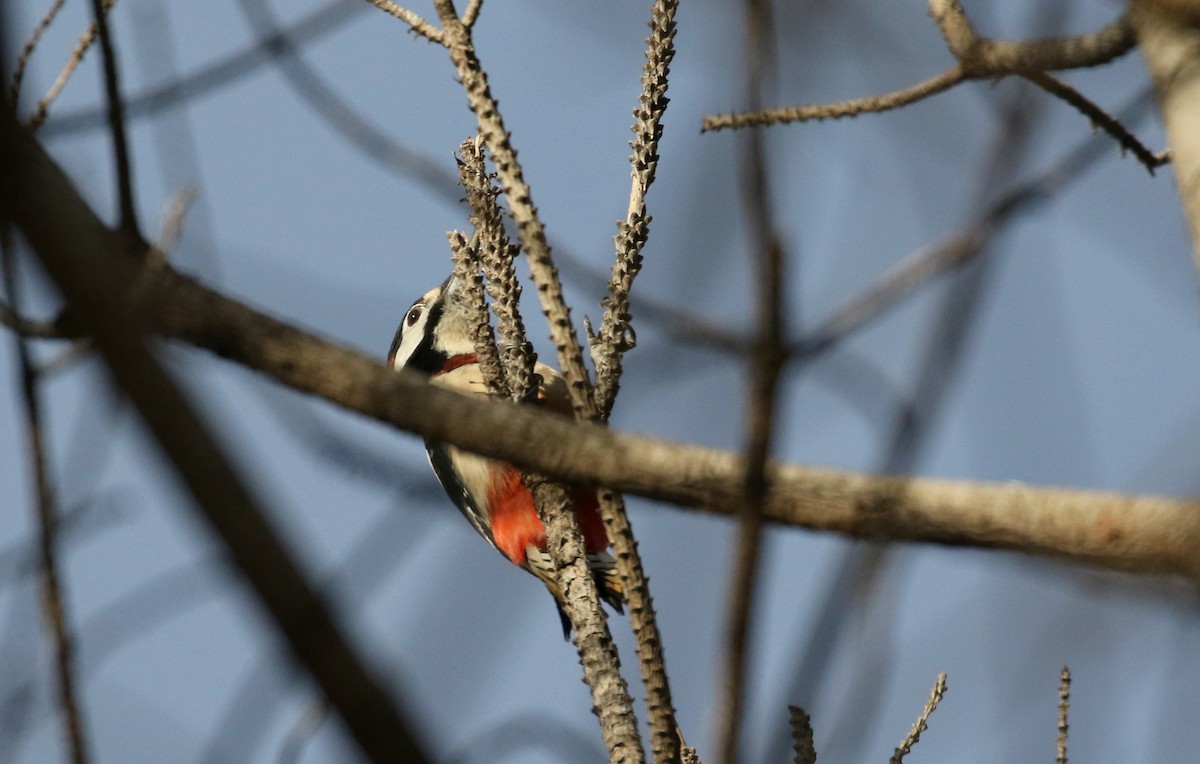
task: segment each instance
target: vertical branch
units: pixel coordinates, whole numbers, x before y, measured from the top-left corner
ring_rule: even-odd
[[[463,289],[467,297],[473,316],[472,324],[474,328],[473,340],[480,370],[489,390],[495,395],[504,395],[508,385],[504,369],[501,364],[488,314],[479,264],[478,252],[459,231],[453,231],[448,234],[454,265],[454,275],[464,283]]]
[[[669,101],[666,96],[670,64],[674,56],[675,18],[678,0],[655,0],[651,10],[650,28],[642,77],[643,88],[633,113],[638,122],[633,126],[634,140],[630,143],[633,153],[630,158],[632,179],[628,211],[625,220],[618,223],[616,241],[616,260],[612,270],[598,340],[592,347],[596,368],[596,406],[601,420],[608,420],[619,386],[623,353],[631,347],[629,323],[630,319],[629,295],[633,280],[640,271],[642,259],[641,251],[648,236],[649,217],[644,196],[655,178],[659,156],[657,150],[663,131],[661,120]]]
[[[435,6],[443,25],[444,40],[467,95],[469,105],[476,117],[479,132],[495,162],[498,176],[518,231],[521,246],[526,254],[542,308],[547,320],[563,374],[567,382],[575,414],[579,418],[592,419],[595,409],[593,391],[567,305],[563,297],[561,284],[544,229],[496,102],[490,91],[487,78],[475,53],[471,32],[458,17],[451,0],[435,0]]]
[[[1058,714],[1058,725],[1056,764],[1067,764],[1068,717],[1070,694],[1071,674],[1068,666],[1064,665],[1060,675]]]
[[[521,288],[516,276],[514,260],[518,249],[510,244],[503,226],[503,217],[497,199],[500,191],[494,187],[486,170],[482,146],[477,139],[469,139],[460,144],[460,181],[466,192],[471,221],[477,232],[479,262],[484,274],[487,292],[492,299],[492,309],[497,318],[501,362],[507,381],[506,393],[515,400],[528,400],[536,396],[539,383],[534,373],[536,354],[527,338],[519,307]]]
[[[616,253],[598,339],[590,338],[596,370],[596,417],[603,422],[608,420],[618,391],[624,352],[632,346],[629,299],[632,283],[641,268],[641,250],[647,238],[650,219],[645,202],[646,192],[654,180],[658,161],[658,145],[663,132],[661,121],[666,109],[669,68],[674,55],[675,19],[678,0],[656,0],[652,6],[647,45],[633,130],[630,197],[626,219],[617,224]],[[603,489],[599,494],[600,509],[622,580],[646,696],[647,711],[655,762],[679,762],[681,741],[672,700],[661,638],[648,582],[622,496]]]
[[[452,0],[434,0],[443,28],[443,38],[467,95],[468,104],[475,115],[480,136],[494,160],[498,177],[525,251],[577,418],[590,419],[596,415],[593,391],[551,254],[544,229],[484,72],[475,52],[470,28],[457,16]],[[563,607],[573,624],[584,672],[612,761],[640,762],[645,758],[627,686],[620,673],[619,662],[588,568],[575,514],[566,511],[567,498],[563,487],[531,479],[538,511],[546,530],[548,548],[556,566],[568,607]]]
[[[763,133],[752,129],[745,136],[741,184],[750,251],[755,262],[756,296],[756,331],[752,350],[746,426],[746,467],[735,558],[730,587],[721,724],[720,762],[732,764],[737,758],[745,685],[745,670],[752,610],[761,546],[762,515],[768,489],[767,462],[772,441],[774,405],[777,385],[786,355],[784,336],[784,251],[772,218]],[[758,107],[769,70],[768,54],[771,30],[769,0],[746,0],[746,91],[752,108]]]
[[[120,93],[118,67],[107,21],[106,6],[111,7],[105,0],[92,0],[94,19],[103,56],[105,89],[108,103],[109,119],[114,151],[119,201],[119,228],[129,243],[142,243],[135,207],[132,172],[125,128],[124,108]]]
[[[643,762],[644,756],[638,727],[626,681],[621,675],[619,658],[599,602],[595,581],[587,565],[583,538],[573,512],[567,511],[570,499],[563,485],[534,477],[526,480],[533,490],[539,515],[546,529],[547,548],[553,560],[562,562],[557,571],[562,593],[562,607],[573,627],[573,641],[579,653],[585,679],[591,691],[595,712],[599,718],[605,743],[610,753],[610,762]]]
[[[809,715],[801,708],[794,706],[788,706],[789,714],[789,721],[792,732],[794,759],[795,764],[816,764],[816,755],[813,738],[813,731]]]
[[[46,446],[37,387],[38,375],[29,353],[26,338],[15,330],[13,334],[18,359],[22,393],[26,418],[29,456],[32,463],[36,497],[35,510],[38,538],[38,566],[44,624],[52,649],[56,678],[57,699],[64,736],[74,764],[86,764],[88,757],[82,715],[75,687],[74,645],[69,629],[56,554],[57,526],[54,492],[46,459]],[[21,310],[9,227],[6,221],[0,224],[0,252],[8,300],[16,311]]]

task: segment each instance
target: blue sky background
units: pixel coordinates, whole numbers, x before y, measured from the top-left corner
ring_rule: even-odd
[[[1058,670],[1072,666],[1071,755],[1081,761],[1187,761],[1200,743],[1196,600],[1182,583],[1101,573],[1015,554],[900,544],[877,556],[861,544],[795,529],[768,531],[752,661],[746,761],[786,760],[788,702],[811,711],[822,760],[884,761],[909,728],[939,671],[948,671],[950,691],[910,761],[1052,759]],[[420,440],[298,395],[194,349],[164,343],[163,352],[382,676],[404,690],[432,754],[450,761],[603,761],[587,690],[545,590],[478,540],[428,475]],[[1086,174],[995,238],[961,360],[912,459],[915,473],[1194,497],[1200,438],[1200,346],[1195,273],[1169,167],[1153,178],[1111,144]],[[54,473],[68,521],[62,552],[89,732],[98,762],[275,762],[315,693],[282,658],[279,643],[133,416],[109,391],[97,361],[87,358],[54,375],[44,386]],[[450,270],[445,231],[467,226],[455,192],[405,176],[350,144],[302,98],[279,66],[266,63],[175,105],[130,121],[139,206],[146,229],[155,232],[171,199],[187,184],[199,190],[173,263],[252,305],[382,358],[403,309]],[[1042,93],[1007,82],[969,84],[903,111],[767,132],[775,209],[790,255],[791,326],[812,327],[908,253],[968,223],[980,199],[1005,187],[981,188],[1006,105],[1023,98],[1034,121],[1028,144],[1004,157],[1009,184],[1045,169],[1091,134],[1086,118]],[[628,197],[628,141],[649,11],[646,3],[491,1],[477,26],[476,41],[553,242],[576,263],[604,272]],[[736,184],[736,135],[699,135],[699,118],[740,104],[743,61],[740,4],[702,0],[683,3],[644,272],[634,291],[732,329],[749,328],[751,289]],[[950,279],[942,279],[784,384],[777,420],[779,458],[870,472],[884,465],[895,400],[911,397]],[[301,55],[323,81],[383,135],[450,175],[455,148],[474,128],[447,54],[364,2],[347,0]],[[832,101],[904,87],[952,64],[922,2],[813,1],[776,8],[777,103]],[[681,726],[706,761],[711,758],[732,523],[633,499],[630,511],[653,584]],[[62,760],[34,580],[21,563],[34,533],[13,346],[0,347],[0,686],[0,763]],[[738,359],[684,343],[635,311],[640,346],[628,356],[614,427],[727,448],[740,448],[745,375]],[[112,15],[126,94],[132,99],[252,46],[257,37],[238,0],[204,3],[122,0]],[[115,210],[106,134],[82,125],[103,99],[95,50],[52,108],[43,139],[103,216]],[[41,45],[25,84],[24,111],[48,88],[88,17],[87,4],[71,2]],[[1136,52],[1110,66],[1066,78],[1114,112],[1148,86]],[[966,3],[983,33],[1002,38],[1050,32],[1036,2]],[[1121,12],[1116,2],[1065,2],[1058,32],[1089,32]],[[308,738],[299,761],[353,761],[353,748],[335,721]],[[564,266],[575,317],[598,316],[602,283]],[[22,41],[45,5],[25,1],[4,9]],[[286,26],[326,5],[315,1],[268,4]],[[26,267],[35,315],[53,315],[54,294]],[[611,620],[640,700],[627,621]],[[1152,114],[1135,129],[1155,149],[1165,140]],[[533,304],[526,312],[534,341],[547,345]]]

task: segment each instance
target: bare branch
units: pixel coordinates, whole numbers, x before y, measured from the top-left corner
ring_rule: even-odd
[[[29,120],[29,126],[35,130],[43,124],[47,118],[49,109],[82,60],[86,52],[97,38],[98,26],[93,19],[79,39],[63,68],[48,92],[39,102],[34,113]],[[105,0],[103,7],[105,13],[115,5],[116,0]]]
[[[1111,116],[1077,90],[1068,84],[1043,72],[1028,72],[1021,76],[1075,108],[1090,120],[1093,126],[1102,130],[1114,138],[1124,150],[1131,152],[1146,168],[1152,176],[1156,168],[1168,163],[1166,154],[1156,154],[1146,147],[1115,118]]]
[[[663,131],[661,121],[670,100],[666,97],[670,65],[674,56],[675,18],[678,0],[656,0],[651,9],[650,29],[641,80],[642,88],[634,114],[637,121],[632,128],[635,137],[631,144],[631,186],[627,217],[619,223],[616,238],[616,260],[612,270],[597,344],[592,342],[592,353],[596,368],[596,406],[599,419],[604,422],[609,418],[619,387],[623,353],[631,347],[629,298],[632,282],[640,271],[642,259],[641,251],[649,235],[649,218],[645,201],[646,192],[654,180],[659,158],[658,147]]]
[[[522,291],[513,263],[519,250],[509,242],[503,223],[503,214],[498,204],[499,193],[486,169],[482,145],[478,137],[463,142],[460,146],[460,181],[467,194],[467,202],[478,239],[479,259],[488,293],[492,299],[492,309],[497,318],[501,360],[507,385],[502,391],[514,400],[533,400],[540,385],[534,373],[536,357],[532,344],[528,341],[518,302]]]
[[[765,136],[757,130],[744,134],[739,172],[742,204],[747,233],[747,247],[754,269],[755,334],[749,364],[745,430],[745,467],[742,496],[737,505],[739,528],[729,585],[724,674],[722,681],[718,760],[726,764],[737,762],[746,680],[745,676],[753,606],[760,558],[763,517],[769,485],[768,462],[774,435],[774,416],[778,382],[786,359],[785,340],[785,252],[772,214]],[[751,108],[760,105],[767,72],[774,67],[770,59],[771,5],[763,0],[745,1],[745,88]]]
[[[927,724],[929,718],[936,709],[947,689],[946,682],[946,673],[940,673],[930,696],[922,711],[913,727],[889,760],[889,764],[901,764],[904,758],[919,741],[921,733],[928,729]]]
[[[102,53],[105,90],[109,113],[109,124],[114,152],[115,171],[118,190],[119,216],[119,228],[132,243],[142,239],[138,224],[133,187],[133,176],[120,89],[117,60],[107,22],[107,12],[113,0],[92,0],[94,21]]]
[[[552,259],[546,233],[496,102],[490,91],[487,77],[475,53],[471,32],[458,17],[451,0],[434,0],[444,28],[445,41],[467,96],[468,104],[476,116],[478,129],[496,165],[498,176],[518,231],[521,247],[525,252],[557,353],[560,368],[567,382],[575,413],[578,418],[591,419],[595,410],[593,390],[583,359],[583,354],[563,295],[557,269]]]
[[[701,132],[715,131],[728,128],[737,129],[793,122],[857,117],[861,114],[882,112],[902,107],[944,91],[966,80],[967,76],[961,66],[956,66],[947,71],[907,88],[878,95],[827,104],[803,105],[704,117],[701,126]]]
[[[815,764],[817,758],[813,740],[813,731],[809,715],[801,708],[794,706],[788,706],[790,726],[792,730],[793,746],[795,754],[794,764]]]
[[[744,460],[732,453],[617,432],[524,407],[464,397],[386,368],[373,358],[323,341],[216,293],[167,267],[157,270],[143,294],[145,312],[159,332],[267,374],[283,384],[420,435],[573,483],[604,485],[611,489],[727,515],[742,495]],[[1200,583],[1200,502],[1002,483],[976,483],[925,478],[881,477],[776,463],[770,466],[766,516],[769,521],[867,538],[916,541],[1006,549],[1066,558],[1115,570],[1185,576]],[[117,236],[106,230],[50,158],[26,135],[16,138],[0,141],[0,211],[9,215],[30,240],[40,221],[53,220],[56,240],[71,251],[90,252],[104,258],[98,272],[129,267]],[[34,163],[36,183],[15,189],[9,174],[19,161]]]
[[[1098,66],[1109,62],[1131,50],[1136,41],[1133,23],[1128,13],[1089,35],[1017,41],[992,40],[977,33],[958,0],[929,0],[931,13],[957,63],[952,69],[910,87],[876,96],[826,104],[803,105],[704,117],[701,127],[702,132],[727,128],[735,129],[803,121],[848,117],[891,110],[917,102],[969,80],[996,79],[1012,75],[1023,76],[1083,112],[1097,125],[1117,139],[1123,148],[1130,150],[1151,171],[1167,161],[1165,155],[1155,156],[1114,119],[1076,90],[1046,75],[1046,71]]]
[[[1071,674],[1068,666],[1064,665],[1060,675],[1058,714],[1058,725],[1056,764],[1067,764],[1068,717],[1070,694]]]
[[[55,493],[46,456],[46,435],[43,427],[38,389],[38,375],[28,350],[25,337],[19,332],[14,334],[26,420],[28,449],[32,467],[35,489],[35,514],[38,537],[38,567],[44,625],[54,659],[57,700],[63,732],[73,764],[86,764],[89,759],[81,708],[75,686],[74,644],[69,628],[57,554],[57,515]],[[6,219],[0,222],[0,255],[8,297],[14,307],[20,306],[11,237],[11,227]]]
[[[633,764],[644,761],[641,739],[626,681],[621,674],[619,657],[600,604],[595,579],[588,567],[583,537],[574,513],[569,511],[570,497],[563,485],[525,474],[524,478],[534,493],[537,510],[546,531],[547,550],[559,566],[557,572],[563,596],[561,604],[573,627],[572,639],[579,653],[585,681],[591,691],[594,712],[599,718],[603,736],[611,761]]]
[[[22,336],[31,338],[44,339],[64,339],[65,335],[53,321],[39,321],[26,318],[20,315],[9,305],[5,301],[0,301],[0,323]]]
[[[454,275],[462,280],[472,314],[474,330],[473,340],[480,370],[489,390],[496,395],[506,395],[508,387],[505,372],[501,365],[484,295],[483,281],[480,273],[478,253],[460,232],[454,231],[448,234],[454,265]]]
[[[45,32],[53,22],[59,12],[65,4],[65,0],[53,0],[51,5],[27,40],[15,64],[10,92],[10,98],[13,105],[18,104],[23,77],[33,53]]]
[[[255,501],[173,381],[145,345],[143,329],[127,305],[135,280],[162,277],[167,265],[138,274],[125,236],[108,230],[71,190],[66,198],[60,195],[71,183],[44,154],[28,132],[0,114],[0,209],[20,228],[81,322],[88,326],[118,385],[129,395],[235,561],[255,589],[297,659],[307,667],[339,713],[365,754],[373,761],[426,760],[393,700],[377,685],[343,636],[329,611],[265,520]],[[61,217],[38,214],[43,204],[54,198],[65,204]],[[66,223],[72,220],[82,223],[77,229]]]
[[[373,5],[409,25],[413,32],[431,41],[442,45],[446,45],[443,32],[414,12],[400,6],[390,0],[366,0]]]

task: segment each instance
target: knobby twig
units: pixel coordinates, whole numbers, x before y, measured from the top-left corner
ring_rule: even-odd
[[[940,673],[930,696],[916,722],[889,760],[889,764],[901,764],[904,758],[919,741],[920,735],[928,729],[927,723],[931,715],[936,709],[947,689],[945,673]]]
[[[701,132],[717,131],[724,129],[737,129],[793,122],[816,121],[858,116],[865,113],[878,113],[900,108],[945,91],[967,80],[967,75],[961,66],[956,66],[947,71],[904,89],[867,97],[825,104],[802,105],[754,111],[735,114],[709,116],[702,119]]]
[[[669,101],[667,97],[670,64],[674,56],[675,18],[678,0],[656,0],[651,9],[650,29],[641,80],[642,90],[633,113],[637,121],[633,126],[630,199],[626,218],[618,223],[615,264],[612,269],[607,296],[603,302],[604,311],[598,338],[589,338],[596,369],[596,403],[599,419],[604,422],[609,418],[619,386],[623,353],[632,346],[629,305],[629,298],[632,282],[640,271],[642,259],[641,251],[647,239],[649,222],[645,196],[655,177],[659,157],[658,147],[663,131],[661,121]]]
[[[1057,733],[1057,747],[1056,764],[1067,764],[1068,722],[1068,716],[1070,696],[1071,674],[1068,666],[1064,665],[1060,675]]]
[[[166,264],[144,275],[128,255],[128,239],[122,234],[108,230],[77,195],[60,196],[71,185],[58,167],[48,160],[30,134],[6,116],[0,116],[0,209],[16,223],[82,323],[88,326],[117,384],[130,397],[215,530],[273,618],[297,660],[304,663],[338,712],[370,761],[427,760],[395,703],[374,681],[355,652],[346,642],[328,609],[265,520],[258,505],[175,384],[148,349],[143,338],[144,329],[128,308],[132,287],[139,278],[157,279],[169,269]],[[39,207],[56,198],[67,205],[61,218],[38,215]],[[84,229],[72,231],[63,221],[89,219]]]
[[[98,24],[93,20],[80,37],[58,76],[45,96],[39,102],[33,114],[29,120],[29,126],[35,130],[41,126],[47,118],[49,109],[82,60],[86,52],[97,38],[98,30]],[[103,10],[106,14],[115,4],[116,0],[103,0]]]
[[[498,353],[492,327],[488,317],[488,312],[480,270],[478,252],[459,231],[453,231],[448,234],[454,265],[454,276],[463,282],[469,305],[475,317],[473,339],[480,370],[489,390],[496,395],[507,394],[507,378]]]
[[[630,196],[626,219],[618,224],[616,252],[598,338],[588,335],[596,371],[595,418],[602,422],[609,419],[619,387],[624,352],[633,346],[629,298],[632,284],[641,267],[641,251],[648,236],[649,217],[644,199],[655,178],[658,159],[658,145],[663,132],[661,121],[668,103],[669,68],[674,55],[676,0],[657,0],[652,5],[646,51],[633,129]],[[681,759],[681,738],[672,700],[663,647],[649,585],[622,496],[605,488],[599,492],[600,510],[622,581],[644,686],[653,755],[656,762],[673,764]]]
[[[109,112],[109,125],[113,146],[119,205],[119,228],[130,241],[142,241],[138,224],[133,187],[133,175],[128,143],[125,129],[124,108],[121,98],[118,65],[108,26],[107,11],[115,0],[92,0],[94,20],[102,53],[105,89]]]
[[[794,706],[788,706],[789,714],[789,723],[792,731],[793,747],[795,755],[794,764],[815,764],[817,757],[813,740],[813,731],[809,715],[801,708]]]
[[[44,625],[54,659],[57,699],[63,733],[73,764],[86,764],[89,759],[85,728],[75,684],[75,653],[66,610],[57,555],[57,518],[55,494],[46,457],[46,445],[38,389],[38,374],[30,355],[25,336],[15,331],[14,336],[26,421],[28,450],[33,472],[35,492],[35,515],[38,537],[38,568]],[[0,256],[8,298],[15,309],[19,309],[19,289],[14,264],[14,254],[8,221],[3,219],[0,223]]]
[[[1108,114],[1069,84],[1043,72],[1028,72],[1021,75],[1027,80],[1072,106],[1085,116],[1089,118],[1094,126],[1106,132],[1116,140],[1123,150],[1131,152],[1147,169],[1153,175],[1155,169],[1170,162],[1166,152],[1154,153],[1143,144],[1115,118]]]
[[[559,364],[568,386],[576,416],[583,419],[593,419],[595,408],[593,391],[567,305],[563,297],[561,285],[542,223],[496,102],[490,91],[487,77],[475,53],[471,30],[457,17],[452,0],[435,0],[435,6],[442,22],[445,42],[467,96],[468,104],[476,117],[478,131],[495,163],[497,174],[518,232],[521,248],[525,252],[557,353]]]
[[[390,0],[367,0],[368,2],[409,25],[413,32],[437,44],[446,45],[443,32],[414,12],[400,6]]]
[[[547,550],[557,566],[556,576],[562,596],[561,606],[572,626],[573,641],[579,652],[585,680],[592,693],[594,709],[600,721],[603,738],[613,761],[641,761],[643,752],[626,680],[621,676],[619,658],[599,602],[596,583],[588,567],[583,539],[577,519],[570,509],[570,495],[563,486],[534,473],[524,472],[521,477],[535,497],[535,507],[545,529]],[[520,400],[537,394],[538,376],[533,373],[534,354],[521,329],[517,284],[496,198],[487,175],[479,144],[472,139],[460,146],[460,169],[478,242],[488,241],[491,264],[499,279],[490,287],[507,320],[507,344],[526,353],[513,353],[515,383],[509,379],[496,350],[479,273],[481,254],[476,246],[469,247],[460,233],[450,235],[456,263],[456,274],[466,280],[469,302],[474,314],[473,324],[479,329],[474,343],[482,364],[492,365],[493,371],[483,371],[494,396],[510,396]]]
[[[740,173],[741,196],[747,231],[747,248],[754,263],[756,326],[750,363],[745,435],[746,453],[742,496],[737,505],[739,527],[734,560],[730,574],[724,671],[721,700],[719,760],[725,764],[737,762],[746,680],[745,676],[757,576],[760,561],[763,514],[770,485],[767,466],[774,434],[773,422],[778,383],[785,359],[785,253],[772,214],[765,137],[760,131],[745,133]],[[751,108],[760,104],[766,76],[772,64],[768,59],[771,24],[769,3],[762,0],[747,0],[745,7],[746,91]]]
[[[50,26],[65,3],[65,0],[54,0],[27,40],[15,64],[10,92],[10,98],[13,105],[18,104],[22,84],[25,72],[32,55],[45,32]]]
[[[486,168],[482,146],[479,138],[465,140],[460,146],[460,182],[466,191],[470,217],[478,239],[478,259],[484,275],[486,288],[492,300],[492,311],[496,315],[501,361],[507,385],[498,391],[516,400],[531,400],[536,396],[539,383],[534,373],[536,354],[527,336],[518,304],[522,289],[516,275],[514,260],[518,251],[509,241],[503,225],[503,214],[498,203],[499,189],[495,188]]]
[[[1095,126],[1109,134],[1125,149],[1131,151],[1150,173],[1167,161],[1166,155],[1153,153],[1115,119],[1076,90],[1048,76],[1047,71],[1092,67],[1108,63],[1132,49],[1136,42],[1134,25],[1128,13],[1089,35],[1014,41],[996,40],[978,35],[959,0],[929,0],[930,11],[957,63],[947,71],[910,87],[876,96],[826,104],[805,105],[708,116],[702,120],[702,132],[816,120],[833,119],[886,111],[908,105],[940,93],[969,80],[993,80],[1014,75],[1028,79],[1083,113]]]

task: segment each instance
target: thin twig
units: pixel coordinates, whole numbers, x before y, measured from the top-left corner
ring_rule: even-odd
[[[619,388],[623,353],[631,347],[629,297],[633,281],[641,269],[641,252],[649,234],[649,218],[645,200],[646,194],[655,177],[659,157],[658,147],[663,131],[661,121],[670,100],[666,97],[670,66],[675,53],[674,42],[676,30],[675,18],[678,0],[656,0],[651,9],[650,28],[641,80],[642,88],[634,114],[637,121],[632,127],[631,186],[627,217],[618,224],[615,261],[611,274],[598,341],[591,343],[596,370],[596,406],[601,422],[609,418]]]
[[[1071,674],[1068,666],[1064,665],[1060,675],[1057,734],[1057,747],[1056,764],[1067,764],[1068,718],[1070,696]]]
[[[446,44],[443,31],[434,26],[417,14],[389,0],[366,0],[368,2],[409,25],[414,32],[433,42],[444,45]]]
[[[1153,177],[1155,169],[1169,162],[1166,154],[1156,154],[1149,149],[1135,136],[1122,125],[1118,119],[1110,115],[1093,102],[1067,83],[1043,72],[1031,72],[1020,75],[1027,80],[1072,106],[1089,119],[1094,127],[1103,130],[1119,143],[1123,150],[1131,152]]]
[[[1128,13],[1089,35],[1013,41],[996,40],[978,35],[959,0],[929,0],[930,12],[957,63],[952,69],[910,87],[876,96],[826,104],[804,105],[708,116],[702,120],[701,132],[729,128],[741,128],[855,116],[886,111],[917,102],[969,80],[993,80],[1013,75],[1026,78],[1080,110],[1138,158],[1152,174],[1154,169],[1168,161],[1166,153],[1155,155],[1097,105],[1069,86],[1049,76],[1047,71],[1097,66],[1107,63],[1131,50],[1136,43],[1136,34]]]
[[[14,332],[14,342],[18,358],[27,429],[27,442],[35,486],[35,515],[38,532],[38,566],[44,624],[54,660],[58,708],[64,736],[73,764],[86,764],[89,758],[81,707],[76,692],[74,646],[69,626],[56,551],[57,541],[56,501],[46,456],[46,434],[43,427],[38,390],[38,376],[23,334]],[[8,298],[15,308],[19,308],[19,291],[9,224],[5,222],[0,225],[0,255]]]
[[[34,30],[30,35],[16,61],[10,93],[11,102],[14,106],[19,103],[20,91],[25,72],[32,55],[45,32],[53,22],[59,12],[65,4],[65,0],[54,0]]]
[[[142,240],[138,224],[133,187],[133,175],[125,127],[124,108],[121,98],[117,59],[107,21],[108,0],[92,0],[94,20],[102,53],[105,89],[109,112],[109,125],[113,144],[119,203],[119,228],[131,242]]]
[[[724,672],[720,706],[718,760],[724,764],[737,762],[746,679],[746,668],[756,584],[760,560],[763,516],[768,488],[767,465],[774,434],[773,419],[778,383],[785,359],[785,254],[772,214],[765,137],[761,131],[745,132],[741,172],[741,195],[747,231],[748,250],[754,262],[755,276],[756,334],[750,361],[745,440],[745,469],[742,495],[738,507],[739,525],[734,562],[731,568],[725,634]],[[769,1],[749,0],[745,3],[746,91],[751,108],[760,104],[766,74],[772,67],[768,57],[771,22]]]
[[[817,758],[813,738],[813,731],[809,715],[801,708],[794,706],[788,706],[789,714],[789,723],[792,731],[793,747],[795,755],[794,764],[815,764]]]
[[[85,54],[97,37],[98,27],[93,19],[80,37],[58,76],[45,96],[40,100],[28,123],[31,129],[37,130],[45,121],[48,115],[48,110],[81,62]],[[105,0],[103,4],[104,13],[110,10],[115,4],[116,0]]]
[[[854,117],[867,113],[877,113],[899,108],[948,90],[966,80],[967,76],[961,66],[955,66],[947,71],[909,87],[873,96],[825,104],[803,105],[710,116],[704,117],[701,124],[701,132],[808,121]]]
[[[919,741],[921,734],[928,729],[927,724],[930,717],[941,701],[947,689],[946,680],[948,676],[944,673],[940,673],[930,696],[916,722],[889,760],[889,764],[901,764],[904,758]]]

